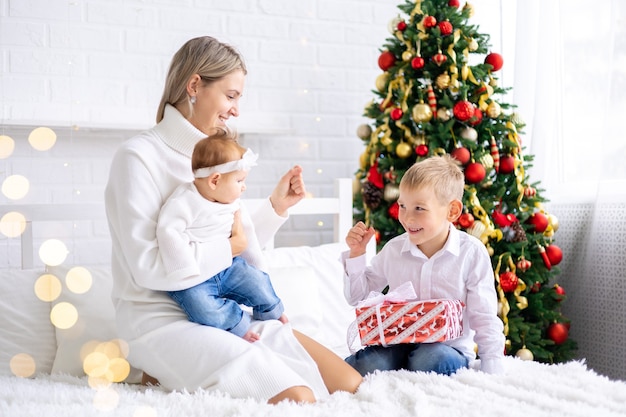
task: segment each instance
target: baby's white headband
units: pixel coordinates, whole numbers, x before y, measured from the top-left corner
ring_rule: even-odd
[[[222,174],[230,172],[243,170],[247,171],[257,164],[258,155],[248,148],[243,155],[241,159],[220,164],[215,166],[200,168],[194,171],[195,178],[205,178],[214,173],[220,173]]]

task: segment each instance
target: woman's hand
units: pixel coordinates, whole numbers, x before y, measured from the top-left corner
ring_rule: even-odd
[[[302,169],[300,166],[296,165],[289,170],[280,180],[270,197],[270,201],[276,213],[280,216],[285,216],[288,209],[304,198],[306,191],[304,181],[302,177]]]
[[[367,227],[364,223],[360,221],[354,226],[350,229],[345,239],[348,246],[350,250],[350,258],[360,256],[366,253],[366,248],[369,241],[375,233],[375,229],[371,227]]]
[[[238,209],[234,215],[234,220],[232,228],[230,240],[231,250],[233,257],[241,255],[247,247],[247,238],[244,232],[243,226],[241,222],[240,213]]]

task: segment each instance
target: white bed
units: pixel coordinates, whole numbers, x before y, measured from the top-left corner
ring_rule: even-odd
[[[147,387],[137,384],[139,373],[133,370],[125,382],[91,387],[83,371],[80,353],[83,343],[94,339],[105,341],[114,339],[113,310],[108,294],[111,284],[108,266],[83,264],[91,273],[94,285],[84,294],[75,294],[64,288],[59,297],[48,303],[35,297],[33,286],[45,269],[37,263],[38,226],[63,222],[82,222],[104,218],[102,205],[0,205],[0,218],[9,211],[20,211],[28,220],[26,231],[19,240],[5,240],[7,247],[19,246],[22,267],[0,270],[0,318],[0,416],[85,416],[100,415],[142,417],[165,416],[267,416],[431,416],[626,416],[626,382],[608,380],[587,368],[582,360],[558,365],[547,365],[506,357],[506,374],[495,376],[487,375],[473,369],[463,370],[450,377],[422,373],[388,372],[368,376],[357,394],[337,393],[313,405],[282,404],[271,406],[253,400],[233,399],[224,393],[203,391],[193,392],[166,392],[157,387]],[[342,238],[352,223],[352,179],[336,180],[336,198],[306,199],[291,210],[291,215],[329,213],[334,215],[335,242],[316,246],[268,248],[266,253],[273,282],[284,303],[293,326],[316,338],[342,356],[347,355],[346,330],[355,315],[342,296],[342,269],[337,258],[346,248]],[[61,302],[72,303],[78,311],[79,320],[71,329],[56,329],[50,321],[51,308]],[[10,365],[17,358],[34,361],[36,369],[32,375],[16,377]],[[46,270],[62,278],[74,265],[62,264]],[[78,243],[69,250],[81,251]],[[248,200],[247,204],[256,205],[258,200]]]

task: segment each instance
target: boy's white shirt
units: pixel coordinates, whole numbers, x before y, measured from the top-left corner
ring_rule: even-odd
[[[462,301],[465,305],[463,317],[463,333],[461,337],[445,343],[459,350],[470,360],[475,359],[474,340],[478,346],[482,370],[489,373],[501,373],[504,353],[504,344],[503,323],[497,315],[497,296],[494,285],[494,275],[490,258],[484,245],[474,237],[458,230],[450,223],[450,232],[444,247],[430,258],[426,257],[417,246],[411,243],[406,233],[392,239],[372,258],[370,267],[366,265],[366,255],[349,259],[349,250],[341,254],[345,270],[344,285],[344,294],[348,302],[353,305],[366,298],[371,291],[380,292],[388,285],[393,290],[408,281],[412,283],[419,300],[442,299],[454,299]]]

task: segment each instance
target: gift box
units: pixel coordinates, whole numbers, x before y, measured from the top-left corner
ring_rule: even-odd
[[[463,331],[462,317],[463,303],[458,300],[441,299],[437,300],[413,301],[386,301],[368,306],[356,306],[356,322],[362,345],[388,345],[404,343],[427,343],[447,341],[459,337]]]

